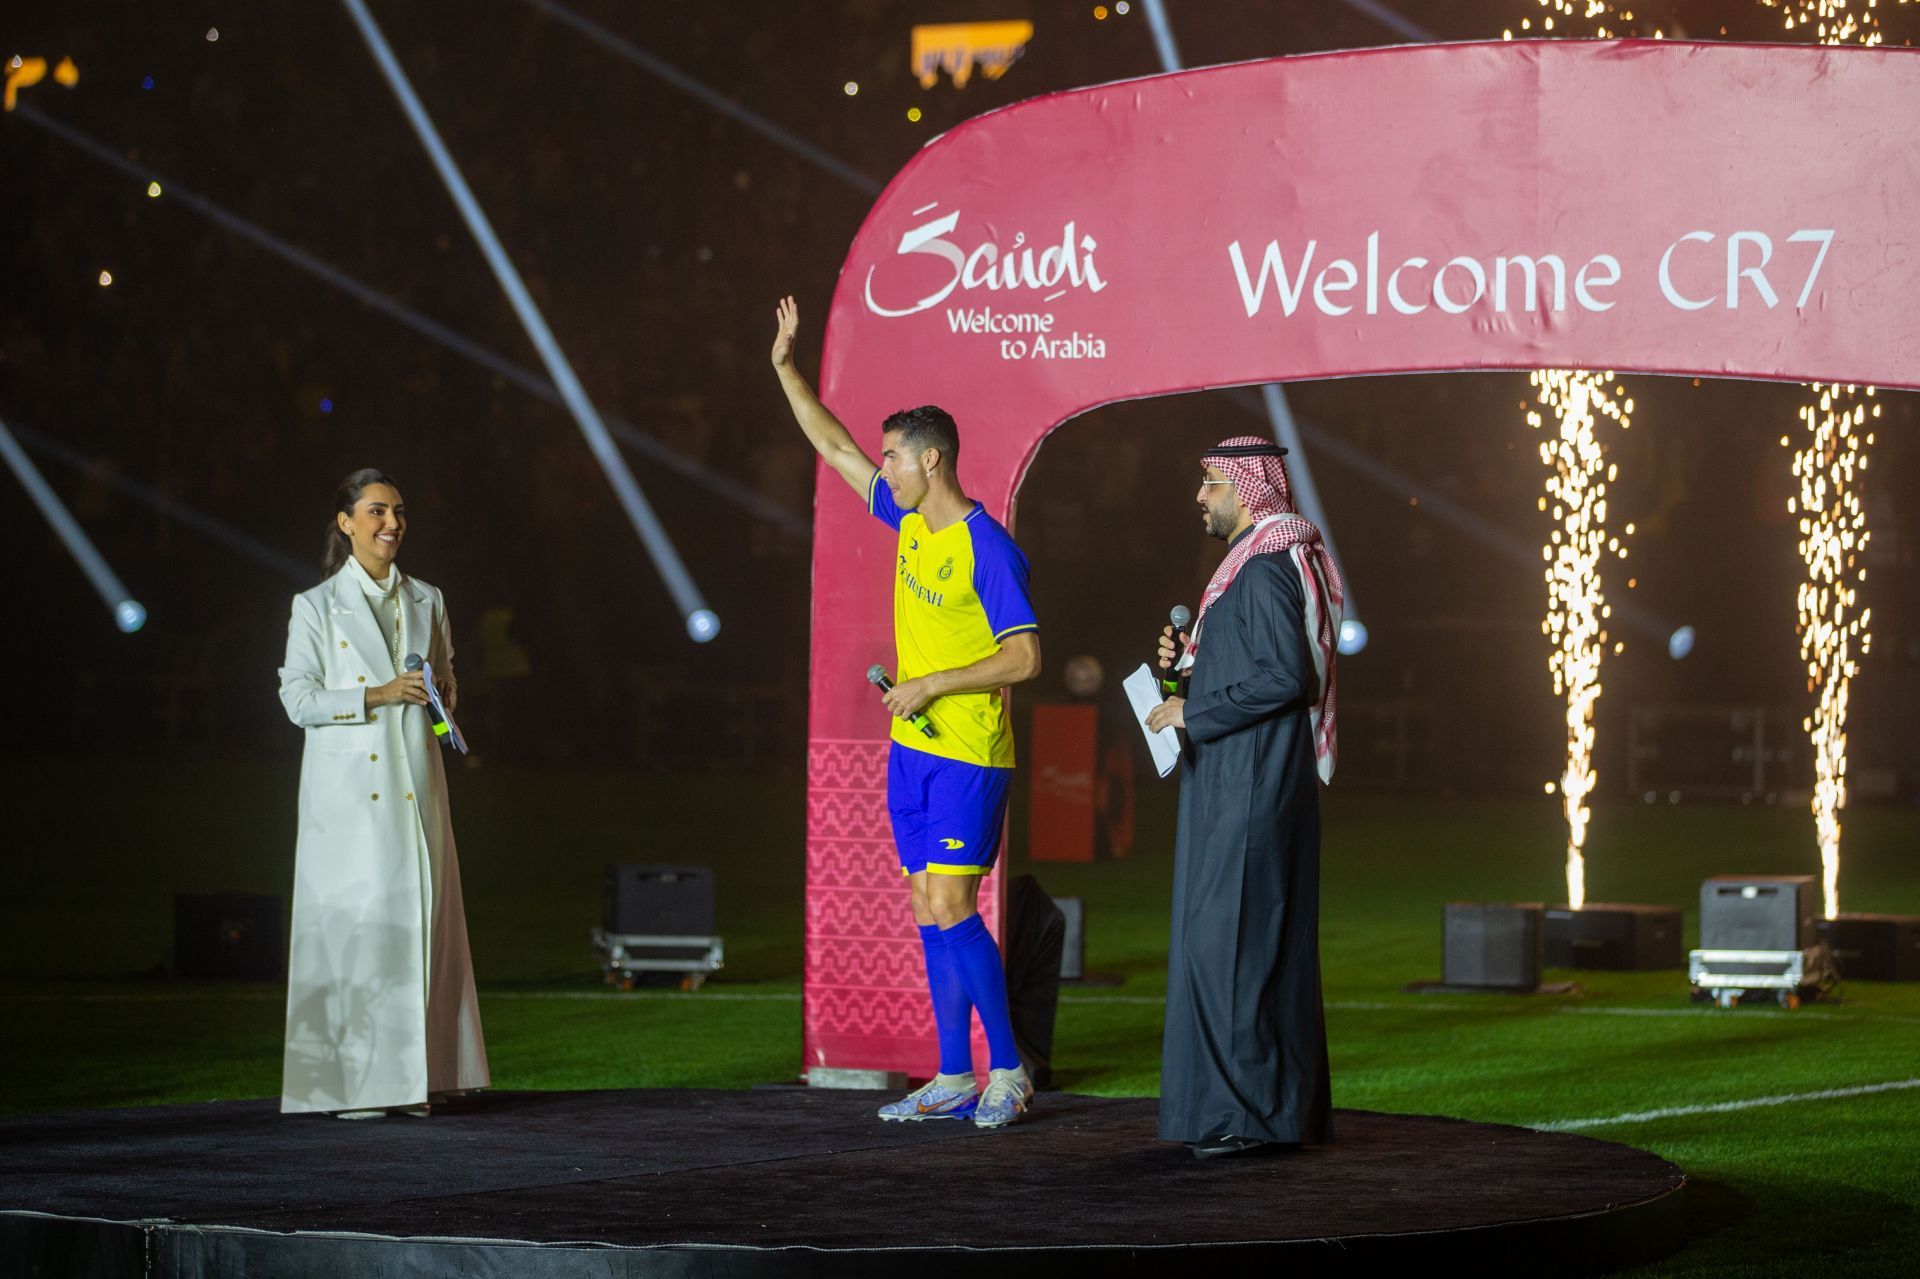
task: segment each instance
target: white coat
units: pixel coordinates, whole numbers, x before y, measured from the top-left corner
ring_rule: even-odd
[[[390,620],[384,630],[353,572],[346,569],[294,598],[279,693],[290,720],[304,730],[290,948],[282,1112],[326,1111],[414,1106],[436,1093],[483,1087],[490,1083],[474,985],[443,760],[424,707],[398,704],[366,710],[365,690],[395,679]],[[399,582],[407,646],[425,656],[436,674],[452,675],[450,631],[441,591],[404,574]]]

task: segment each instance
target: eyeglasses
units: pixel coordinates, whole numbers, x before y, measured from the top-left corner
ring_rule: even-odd
[[[1233,485],[1237,482],[1231,479],[1211,480],[1203,479],[1200,483],[1200,487],[1207,487],[1221,485]]]

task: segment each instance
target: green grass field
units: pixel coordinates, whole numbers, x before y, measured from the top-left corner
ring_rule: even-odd
[[[1688,1170],[1696,1238],[1683,1253],[1643,1273],[1674,1276],[1920,1274],[1920,1087],[1717,1112],[1699,1107],[1920,1078],[1920,986],[1848,983],[1838,1003],[1722,1010],[1689,1003],[1684,974],[1551,973],[1580,983],[1565,997],[1411,995],[1402,986],[1438,976],[1441,904],[1452,899],[1523,900],[1559,897],[1561,831],[1551,802],[1462,801],[1332,791],[1325,816],[1323,954],[1336,1105],[1571,1128],[1656,1151]],[[499,1088],[736,1087],[792,1078],[799,1067],[803,795],[800,782],[487,768],[454,777],[455,816],[494,1082]],[[84,782],[49,764],[10,768],[4,794],[13,832],[7,928],[0,930],[0,1006],[7,1027],[0,1109],[11,1113],[275,1095],[283,1004],[273,987],[167,981],[172,893],[221,889],[286,893],[290,880],[295,777],[284,764],[97,764]],[[1139,855],[1093,866],[1026,865],[1050,892],[1087,900],[1088,968],[1125,981],[1064,992],[1055,1051],[1060,1086],[1109,1096],[1156,1092],[1171,863],[1172,794],[1156,787],[1141,799]],[[1589,850],[1592,898],[1692,905],[1706,875],[1810,871],[1810,818],[1796,809],[1619,804],[1598,809]],[[584,934],[598,919],[601,863],[611,860],[691,861],[716,866],[729,968],[702,992],[610,992],[599,982]],[[1843,892],[1847,909],[1920,913],[1920,810],[1862,809],[1849,814]],[[1597,1122],[1668,1108],[1686,1113],[1626,1122]]]

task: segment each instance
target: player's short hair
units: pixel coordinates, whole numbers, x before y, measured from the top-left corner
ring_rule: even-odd
[[[930,448],[938,449],[949,467],[957,470],[959,447],[958,428],[953,418],[944,410],[932,404],[895,412],[886,418],[883,424],[883,433],[899,432],[903,446],[915,452]]]

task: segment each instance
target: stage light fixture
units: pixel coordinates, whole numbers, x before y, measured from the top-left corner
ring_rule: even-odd
[[[1364,650],[1369,640],[1369,633],[1365,624],[1357,619],[1342,621],[1338,643],[1338,652],[1342,655],[1354,655]]]
[[[701,608],[688,615],[686,624],[689,635],[695,642],[706,643],[717,637],[720,630],[720,618],[710,609]]]
[[[0,422],[0,457],[11,469],[20,483],[111,613],[119,630],[129,634],[140,628],[146,618],[145,610],[137,603],[17,441],[4,422]]]
[[[1680,661],[1688,657],[1693,649],[1696,638],[1695,628],[1691,625],[1683,625],[1673,631],[1668,640],[1667,650],[1671,660]]]

